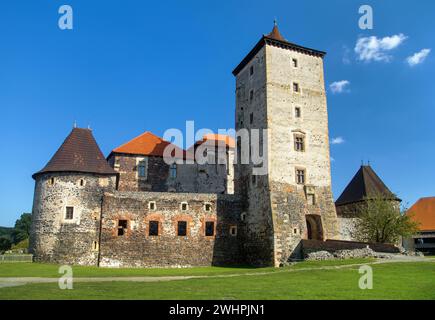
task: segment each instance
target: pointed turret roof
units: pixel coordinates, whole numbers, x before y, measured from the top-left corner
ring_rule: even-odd
[[[383,195],[387,199],[392,199],[400,201],[388,188],[384,183],[369,165],[362,165],[335,203],[338,206],[362,201],[368,199],[377,195]]]
[[[72,172],[89,173],[105,175],[116,175],[117,173],[110,167],[93,136],[91,129],[74,128],[57,151],[45,167],[40,171],[34,174],[33,178],[42,173],[57,172]]]
[[[280,32],[278,27],[276,21],[274,21],[274,26],[272,30],[269,34],[263,36],[257,43],[254,47],[232,72],[235,76],[246,66],[265,44],[271,45],[285,49],[292,50],[314,56],[322,57],[326,54],[325,52],[305,47],[289,42],[284,38]]]

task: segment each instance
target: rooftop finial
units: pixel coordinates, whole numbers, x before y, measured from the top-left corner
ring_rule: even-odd
[[[277,20],[275,16],[274,21],[274,26],[277,26]]]
[[[88,124],[88,130],[92,130],[90,124]]]
[[[77,128],[77,121],[75,120],[73,124],[73,128]]]

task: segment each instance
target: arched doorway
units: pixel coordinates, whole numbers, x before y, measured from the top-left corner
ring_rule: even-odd
[[[307,235],[307,239],[314,240],[323,240],[323,230],[322,226],[321,217],[318,215],[306,215]]]

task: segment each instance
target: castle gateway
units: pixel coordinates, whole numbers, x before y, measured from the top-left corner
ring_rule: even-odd
[[[63,144],[45,167],[33,175],[36,183],[34,198],[30,248],[37,261],[86,265],[135,267],[196,266],[242,264],[277,266],[300,255],[299,244],[302,239],[332,240],[338,236],[337,218],[332,197],[331,184],[327,107],[323,71],[324,52],[293,44],[284,39],[275,25],[271,33],[263,36],[233,72],[236,79],[236,130],[267,132],[265,140],[260,137],[260,150],[264,150],[267,171],[260,175],[255,172],[256,165],[232,160],[242,158],[243,144],[240,139],[217,135],[207,135],[188,150],[180,152],[184,159],[191,157],[197,148],[205,146],[207,157],[225,160],[206,163],[195,162],[166,164],[163,151],[170,143],[148,132],[113,150],[106,160],[89,129],[74,128]]]

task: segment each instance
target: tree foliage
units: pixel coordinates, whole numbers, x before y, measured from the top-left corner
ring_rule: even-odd
[[[28,238],[30,233],[31,221],[31,214],[29,213],[23,213],[20,218],[16,221],[14,228],[12,232],[12,239],[14,244],[16,244]]]
[[[10,249],[12,244],[11,240],[9,238],[5,237],[0,237],[0,253],[4,253],[3,252]]]
[[[405,208],[401,211],[397,201],[385,199],[385,196],[379,195],[375,195],[361,204],[359,206],[357,210],[359,219],[355,226],[353,236],[360,241],[368,242],[389,243],[395,243],[402,237],[410,236],[414,234],[418,231],[418,223],[413,221],[409,215],[405,215]]]

